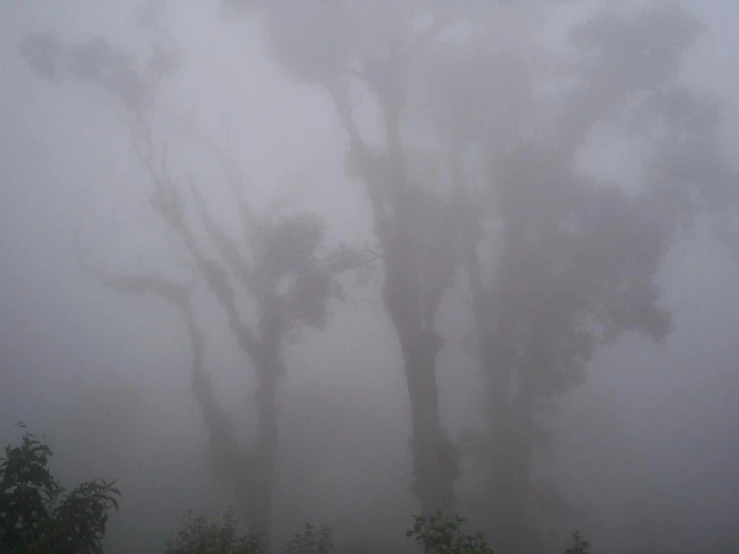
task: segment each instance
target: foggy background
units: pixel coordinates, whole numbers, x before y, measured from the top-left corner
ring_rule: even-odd
[[[39,1],[0,4],[0,443],[19,439],[18,420],[49,439],[58,475],[66,484],[93,477],[119,478],[122,511],[112,518],[108,544],[111,552],[156,552],[187,508],[218,514],[232,502],[206,467],[207,437],[189,380],[190,346],[178,314],[158,298],[119,294],[99,285],[79,268],[75,248],[106,271],[132,271],[143,256],[145,267],[167,267],[170,243],[153,226],[145,175],[119,123],[95,102],[100,96],[71,81],[51,86],[34,75],[18,51],[27,32],[54,31],[71,43],[102,35],[124,51],[136,52],[143,43],[132,22],[137,2]],[[713,545],[739,552],[739,269],[736,254],[699,223],[695,232],[672,247],[660,266],[661,305],[671,309],[674,326],[663,346],[631,332],[599,351],[589,367],[587,382],[560,398],[551,416],[552,440],[546,451],[545,471],[577,510],[555,540],[580,527],[600,552],[624,552],[640,524],[664,552],[676,547],[708,552]],[[382,303],[377,280],[368,286],[346,289],[350,302],[331,304],[334,315],[325,331],[307,330],[285,352],[287,371],[279,392],[280,440],[275,499],[275,535],[281,538],[307,521],[330,524],[339,538],[404,546],[404,533],[418,504],[410,493],[409,411],[400,351]],[[171,4],[163,19],[183,53],[183,67],[164,87],[175,109],[197,112],[199,122],[220,141],[228,132],[250,184],[248,198],[260,210],[283,198],[325,216],[329,241],[343,240],[359,247],[373,238],[371,216],[362,188],[345,180],[343,165],[346,138],[328,97],[319,90],[291,82],[267,53],[259,21],[222,22],[215,3],[190,1]],[[707,28],[685,57],[682,79],[725,100],[721,131],[728,160],[735,165],[739,131],[739,82],[732,67],[739,47],[739,5],[731,0],[683,1]],[[439,320],[440,333],[449,340],[438,360],[442,418],[453,440],[466,428],[482,426],[480,375],[475,358],[462,353],[467,314],[451,290]],[[207,359],[217,395],[244,437],[255,414],[247,391],[256,386],[217,306],[203,289],[196,294],[200,323],[207,337]],[[575,2],[550,7],[510,34],[525,44],[529,33],[557,35],[597,3]],[[182,159],[198,178],[213,216],[228,229],[238,229],[227,188],[207,181],[212,161],[199,161],[196,152]],[[584,164],[617,174],[629,172],[629,144],[607,139],[590,147]],[[475,488],[464,471],[457,488]]]

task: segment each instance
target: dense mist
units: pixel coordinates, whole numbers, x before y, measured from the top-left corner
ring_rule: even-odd
[[[230,507],[241,524],[265,530],[275,552],[308,521],[334,529],[337,551],[415,552],[405,534],[412,514],[455,513],[483,531],[496,552],[564,552],[574,531],[582,531],[598,554],[739,552],[739,223],[739,85],[731,60],[739,46],[739,6],[735,1],[481,0],[131,0],[116,2],[6,2],[0,11],[0,443],[18,442],[22,423],[52,446],[54,473],[71,484],[98,476],[118,480],[121,510],[111,516],[105,539],[106,553],[161,552],[187,509],[217,518]]]

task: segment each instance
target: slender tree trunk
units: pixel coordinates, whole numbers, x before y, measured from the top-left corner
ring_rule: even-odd
[[[194,394],[202,412],[210,441],[210,448],[223,472],[223,476],[228,478],[232,486],[234,499],[239,512],[246,513],[251,505],[250,483],[248,474],[249,460],[234,434],[232,423],[222,411],[213,394],[209,376],[204,364],[204,337],[194,318],[192,308],[189,304],[180,308],[186,323],[193,350],[191,379]]]
[[[278,439],[278,419],[277,396],[281,362],[278,354],[268,366],[257,370],[259,383],[255,396],[255,401],[258,415],[259,425],[255,451],[254,473],[251,477],[254,483],[252,500],[256,509],[250,522],[271,536],[273,516],[273,496],[275,469],[277,459]]]

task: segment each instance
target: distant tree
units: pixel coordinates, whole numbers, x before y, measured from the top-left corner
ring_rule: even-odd
[[[347,135],[346,174],[363,187],[370,204],[384,279],[382,297],[401,349],[410,405],[412,431],[411,444],[414,477],[413,490],[421,502],[423,513],[433,514],[439,509],[454,510],[454,485],[459,473],[457,455],[441,421],[437,380],[437,357],[445,342],[437,329],[436,317],[445,294],[453,284],[461,229],[456,205],[436,181],[430,183],[422,167],[415,163],[419,152],[408,147],[405,109],[409,101],[408,84],[417,55],[448,27],[459,20],[461,10],[458,2],[400,0],[359,3],[325,0],[309,3],[292,0],[281,2],[223,2],[226,14],[258,14],[264,26],[270,53],[287,75],[297,83],[321,87],[328,92]],[[354,100],[365,93],[381,123],[379,137],[373,136],[354,112]]]
[[[474,321],[475,350],[487,380],[488,433],[481,444],[480,457],[491,477],[482,499],[488,519],[498,530],[497,543],[508,549],[534,536],[529,517],[552,500],[550,488],[532,481],[533,455],[546,437],[546,419],[554,399],[585,380],[587,367],[600,346],[611,343],[627,331],[642,333],[657,342],[664,341],[670,329],[669,311],[659,305],[660,289],[655,281],[663,256],[700,213],[712,213],[732,200],[736,175],[722,156],[719,140],[719,106],[714,98],[693,91],[679,81],[682,54],[694,43],[702,27],[695,19],[671,3],[658,3],[621,13],[603,10],[569,32],[569,54],[533,52],[515,40],[506,44],[483,35],[430,54],[420,91],[425,97],[423,130],[432,132],[447,153],[465,224],[462,258]],[[639,146],[639,161],[621,169],[620,182],[582,167],[578,157],[599,133],[613,133]]]
[[[488,433],[481,445],[481,458],[491,478],[484,496],[487,518],[497,528],[496,541],[507,551],[536,535],[530,525],[531,514],[551,500],[551,489],[531,480],[534,455],[546,436],[548,411],[556,397],[582,383],[597,349],[631,330],[663,343],[671,327],[669,311],[660,305],[660,290],[656,278],[664,255],[701,214],[712,214],[735,203],[737,175],[723,157],[719,137],[720,107],[715,98],[688,89],[679,79],[682,55],[695,41],[703,26],[673,3],[657,3],[621,14],[603,10],[570,32],[571,55],[563,55],[558,67],[572,67],[555,77],[531,68],[522,47],[508,51],[485,38],[446,49],[445,56],[430,56],[426,89],[431,108],[424,111],[441,142],[447,146],[467,225],[462,256],[474,318],[476,352],[487,380]],[[622,170],[616,181],[579,165],[578,156],[603,131],[615,134],[639,146],[639,161]],[[485,81],[484,67],[502,78]],[[496,99],[501,105],[485,110],[486,99]]]
[[[425,514],[454,506],[454,482],[458,475],[457,454],[447,438],[440,417],[436,376],[436,358],[445,341],[436,330],[435,317],[460,265],[464,268],[474,321],[476,349],[486,379],[488,430],[480,452],[491,481],[483,493],[486,519],[499,530],[495,540],[505,551],[521,549],[534,535],[529,521],[536,492],[549,490],[532,482],[532,463],[546,431],[545,414],[559,395],[582,382],[596,350],[630,330],[664,342],[671,326],[669,312],[659,304],[660,291],[655,279],[665,253],[701,212],[707,214],[736,200],[736,175],[724,161],[718,139],[720,107],[715,99],[689,89],[679,80],[682,55],[695,41],[703,26],[672,2],[647,2],[619,12],[598,4],[588,20],[571,31],[566,53],[534,41],[537,26],[563,4],[408,0],[360,4],[333,0],[240,3],[241,13],[261,17],[272,57],[295,82],[325,88],[348,135],[347,173],[362,184],[370,202],[384,270],[383,298],[403,353],[411,408],[415,488]],[[578,158],[598,132],[613,132],[640,146],[640,159],[613,184],[600,173],[583,170]],[[380,116],[379,134],[358,111],[360,99],[365,113]],[[232,15],[237,2],[224,2]]]
[[[120,494],[114,483],[98,480],[85,482],[68,491],[53,477],[48,463],[53,453],[49,447],[30,433],[25,433],[19,446],[8,445],[5,449],[5,455],[0,460],[0,552],[4,554],[44,554],[52,552],[60,554],[102,554],[102,543],[110,509],[118,509],[118,498]]]
[[[263,530],[271,529],[272,495],[278,440],[277,388],[286,371],[283,357],[285,345],[307,326],[323,328],[329,317],[329,300],[344,298],[337,274],[364,263],[366,259],[344,244],[329,252],[324,246],[325,229],[321,218],[309,213],[256,212],[245,197],[246,180],[234,158],[189,120],[169,110],[165,95],[159,93],[159,83],[177,73],[181,57],[160,21],[161,2],[149,2],[139,14],[138,25],[151,32],[151,55],[140,63],[99,37],[79,44],[67,44],[52,34],[39,33],[26,36],[20,49],[35,72],[55,83],[68,79],[104,93],[104,104],[130,134],[131,145],[146,175],[151,192],[150,205],[164,226],[162,232],[173,232],[178,240],[177,248],[187,256],[186,267],[202,280],[227,317],[229,328],[245,357],[244,370],[254,370],[258,383],[255,400],[259,428],[252,448],[245,448],[238,440],[231,421],[214,394],[205,359],[205,337],[197,321],[193,298],[196,278],[174,278],[155,272],[114,275],[101,269],[79,254],[79,264],[102,284],[124,294],[157,296],[175,307],[186,326],[192,347],[191,382],[210,437],[211,467],[233,492],[240,515]],[[179,131],[201,148],[222,172],[215,180],[230,189],[242,223],[242,235],[238,240],[226,233],[212,215],[193,177],[176,176],[168,158],[167,127],[161,120],[175,121]],[[206,234],[200,237],[187,209],[194,209]],[[242,320],[242,310],[255,315],[256,325],[252,326]],[[212,256],[201,243],[208,240],[216,251]],[[183,168],[182,173],[189,174],[191,168]]]

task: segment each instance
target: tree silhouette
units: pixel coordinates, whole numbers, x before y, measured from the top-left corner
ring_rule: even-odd
[[[441,300],[453,282],[460,262],[468,279],[476,338],[476,353],[487,380],[488,434],[482,454],[491,479],[484,496],[504,549],[523,546],[531,535],[532,459],[543,433],[542,420],[552,399],[582,382],[596,350],[630,330],[664,342],[671,326],[669,312],[660,305],[656,275],[665,252],[702,211],[721,208],[736,201],[736,177],[722,157],[718,142],[719,107],[714,99],[691,90],[679,81],[682,54],[694,43],[703,26],[672,3],[647,4],[619,12],[600,9],[570,32],[568,52],[548,51],[531,39],[494,31],[523,25],[531,13],[553,13],[557,5],[537,7],[530,3],[455,3],[415,0],[360,5],[339,0],[315,2],[240,3],[241,13],[262,19],[271,54],[295,82],[326,88],[348,135],[347,174],[361,182],[371,205],[384,266],[384,300],[403,352],[412,416],[415,489],[426,515],[453,505],[457,462],[440,420],[435,359],[444,342],[433,325]],[[579,165],[579,155],[605,127],[639,145],[643,161],[640,175],[615,183]],[[354,104],[369,92],[383,127],[375,134]]]
[[[113,274],[96,266],[78,251],[79,265],[104,286],[129,295],[153,295],[175,307],[185,325],[192,348],[191,384],[209,434],[212,469],[228,484],[242,517],[269,533],[272,515],[272,489],[278,442],[277,388],[286,371],[283,355],[285,345],[306,326],[322,328],[329,318],[329,300],[343,298],[342,286],[336,278],[342,272],[366,263],[367,258],[344,244],[330,251],[323,246],[325,230],[320,217],[309,213],[256,213],[244,196],[247,181],[234,159],[188,119],[168,111],[166,98],[160,94],[158,85],[177,71],[180,58],[169,37],[156,22],[156,13],[142,12],[138,24],[153,27],[152,54],[142,63],[118,50],[101,37],[80,44],[68,45],[49,34],[32,34],[25,39],[20,49],[30,64],[40,75],[54,81],[70,79],[105,92],[106,106],[129,133],[132,147],[149,180],[151,207],[186,252],[193,272],[192,279],[175,279],[160,273]],[[205,357],[206,343],[193,303],[193,290],[200,277],[226,316],[230,330],[245,356],[244,371],[254,370],[258,384],[254,399],[258,416],[258,431],[252,445],[247,448],[238,441],[232,421],[221,407],[213,391]],[[162,115],[176,121],[179,129],[217,163],[238,207],[243,230],[240,241],[228,235],[211,215],[194,177],[176,177],[170,166],[167,142],[156,123]],[[193,208],[200,220],[205,236],[199,236],[187,208]],[[253,327],[242,320],[241,309],[251,310],[257,322]],[[215,248],[212,256],[202,244],[204,238]]]
[[[660,292],[656,277],[665,253],[700,214],[735,205],[736,174],[723,158],[718,137],[720,117],[716,100],[691,90],[679,81],[680,60],[702,30],[700,24],[673,4],[660,4],[625,14],[601,12],[569,33],[575,62],[562,80],[571,83],[559,93],[539,92],[534,84],[539,78],[519,53],[501,55],[484,37],[473,45],[463,44],[445,57],[432,59],[439,80],[424,83],[432,98],[429,112],[441,114],[435,121],[438,137],[449,146],[456,186],[465,205],[464,264],[474,317],[476,351],[487,380],[488,435],[481,446],[482,459],[491,479],[485,494],[488,520],[494,522],[498,543],[506,550],[526,543],[535,535],[530,522],[541,486],[531,480],[534,454],[546,435],[546,418],[553,399],[581,383],[598,348],[632,330],[662,343],[671,328],[669,312],[659,304]],[[623,170],[627,182],[612,182],[578,164],[579,153],[604,126],[639,144],[642,166],[637,178]],[[503,84],[484,82],[477,70],[484,64],[509,77]],[[441,81],[454,71],[457,87],[475,92],[471,100],[445,88]],[[503,106],[513,106],[502,117],[495,106],[486,114],[482,108],[487,98],[501,99]],[[446,118],[448,113],[459,114],[462,125]],[[479,63],[464,68],[465,55]]]
[[[461,230],[456,224],[458,207],[443,188],[432,188],[412,161],[419,152],[410,149],[405,141],[404,110],[407,100],[409,70],[420,52],[457,19],[459,8],[444,2],[375,2],[362,6],[330,0],[310,4],[293,1],[274,3],[225,2],[228,13],[256,13],[262,18],[272,56],[296,82],[320,86],[329,93],[348,137],[346,161],[347,176],[360,182],[370,202],[384,275],[383,302],[395,330],[402,353],[411,411],[414,481],[413,490],[420,500],[424,513],[435,513],[437,509],[451,510],[454,506],[454,482],[459,474],[457,455],[443,427],[439,410],[439,393],[436,379],[437,357],[444,343],[435,322],[443,297],[453,283]],[[352,97],[359,90],[371,93],[382,124],[381,136],[374,141],[355,115]],[[424,30],[414,32],[412,14],[416,10],[433,20]]]

